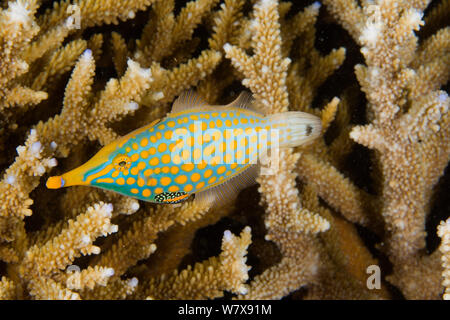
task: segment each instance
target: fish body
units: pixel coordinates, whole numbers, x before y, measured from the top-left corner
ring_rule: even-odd
[[[315,138],[320,132],[320,118],[304,113],[291,112],[289,117],[283,114],[267,117],[246,107],[250,102],[250,95],[244,94],[228,106],[212,106],[207,104],[192,92],[183,95],[175,102],[172,112],[166,117],[134,131],[104,147],[91,159],[81,166],[58,177],[51,177],[47,183],[47,187],[52,188],[74,185],[89,185],[114,191],[128,196],[155,203],[177,203],[185,200],[193,193],[204,199],[214,197],[226,198],[251,183],[256,173],[258,155],[269,150],[275,143],[281,147],[290,147]]]

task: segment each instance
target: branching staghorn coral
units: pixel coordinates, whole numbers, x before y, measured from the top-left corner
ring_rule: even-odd
[[[429,1],[350,1],[296,2],[227,0],[161,1],[54,1],[37,11],[40,1],[16,0],[0,12],[0,150],[8,151],[0,156],[0,299],[212,299],[222,297],[227,290],[237,299],[279,299],[285,297],[311,299],[388,299],[396,296],[385,283],[393,285],[407,298],[439,298],[448,284],[448,232],[443,221],[438,232],[443,244],[431,254],[425,252],[425,235],[434,236],[435,229],[425,228],[425,220],[433,205],[433,191],[449,160],[448,94],[442,89],[449,77],[449,30],[442,21],[447,1],[439,2],[428,14],[423,34],[415,35]],[[153,205],[99,189],[73,187],[61,191],[45,190],[43,177],[75,167],[91,156],[98,148],[139,127],[166,115],[175,98],[185,90],[194,87],[209,103],[228,104],[245,86],[255,97],[254,108],[268,114],[295,109],[322,117],[323,136],[310,145],[281,151],[279,166],[272,175],[258,176],[258,186],[244,191],[236,200],[219,207],[189,201],[179,205]],[[346,168],[358,143],[377,151],[369,161],[380,178],[367,182],[366,189],[353,180],[356,170]],[[364,63],[355,66],[355,75],[368,103],[354,100],[359,91],[355,81],[341,70],[360,62],[347,47],[355,43],[361,47]],[[326,38],[321,26],[331,23],[327,10],[355,41]],[[381,266],[381,286],[374,289],[367,287],[369,265]],[[334,90],[326,83],[330,77],[342,82],[345,90]],[[379,256],[384,256],[394,268],[389,276]],[[366,109],[367,124],[353,120]],[[374,248],[367,233],[375,235],[382,244]],[[446,219],[449,213],[440,213],[440,219]],[[317,49],[325,41],[327,50]]]
[[[78,274],[67,276],[58,272],[66,267],[79,253],[71,253],[62,261],[53,266],[45,262],[49,258],[37,253],[43,250],[55,251],[55,241],[67,233],[79,233],[68,219],[69,229],[63,227],[64,223],[60,223],[30,238],[32,244],[20,236],[26,234],[20,221],[25,216],[33,214],[29,207],[32,203],[31,199],[27,200],[26,196],[36,187],[35,179],[45,173],[46,168],[55,167],[56,161],[52,158],[43,158],[42,153],[66,157],[72,148],[85,139],[97,140],[104,145],[115,138],[116,134],[106,126],[113,119],[117,120],[125,114],[135,111],[139,107],[135,100],[140,100],[143,90],[147,90],[156,76],[161,84],[155,83],[154,89],[162,88],[167,80],[173,79],[171,84],[172,90],[181,90],[192,81],[197,81],[198,77],[189,75],[196,69],[201,68],[204,75],[221,56],[213,52],[202,55],[196,63],[190,62],[171,71],[166,71],[154,64],[154,70],[140,68],[138,64],[129,59],[127,69],[119,81],[113,79],[108,82],[105,89],[95,98],[91,92],[95,66],[93,54],[89,49],[80,57],[65,91],[64,105],[61,114],[44,123],[39,123],[29,136],[26,145],[18,149],[19,156],[14,165],[7,170],[2,184],[5,198],[2,214],[4,221],[2,227],[6,234],[2,238],[8,242],[2,244],[3,260],[25,261],[19,266],[13,266],[9,273],[17,275],[16,281],[27,287],[30,295],[36,298],[80,298],[79,294],[70,289],[82,291],[87,287],[92,290],[96,284],[106,285],[106,279],[115,274],[120,275],[139,260],[146,258],[155,250],[155,245],[151,243],[159,232],[173,224],[173,220],[167,220],[158,227],[157,220],[151,219],[133,223],[136,233],[130,230],[120,242],[127,241],[131,260],[122,259],[125,253],[120,245],[112,248],[98,262],[113,260],[123,266],[116,265],[115,269],[97,266],[89,267]],[[108,294],[99,290],[97,297],[124,297],[124,293],[129,294],[134,290],[124,289],[131,285],[115,280],[116,289]],[[32,280],[33,273],[27,266],[27,259],[33,259],[37,255],[42,259],[32,262],[42,266],[42,271],[37,270],[41,276],[45,269],[49,275],[49,279]],[[135,200],[123,199],[121,201],[129,204],[128,208],[122,208],[123,212],[133,212],[139,208]],[[189,206],[189,214],[185,217],[189,220],[202,211]],[[170,206],[163,208],[159,216],[169,218],[172,211]],[[76,240],[88,246],[87,238],[95,235],[82,235]],[[78,250],[75,243],[66,243],[68,251]],[[89,251],[81,250],[81,254],[98,253],[98,246]],[[151,233],[138,229],[145,226],[155,231]],[[63,242],[59,247],[63,254],[66,250]],[[142,252],[140,256],[134,256],[133,249]],[[108,205],[108,214],[111,215],[112,205]],[[142,250],[146,244],[150,250]],[[78,214],[77,218],[88,221]],[[34,247],[26,249],[35,242]],[[184,214],[182,209],[177,214]],[[93,199],[99,198],[90,194]],[[8,210],[14,206],[13,212]],[[91,298],[97,296],[90,293]],[[143,235],[142,240],[136,240]],[[49,249],[42,249],[49,245]],[[78,193],[73,192],[72,197]],[[226,283],[220,285],[227,287]],[[88,212],[93,210],[89,207]]]
[[[0,111],[19,105],[36,104],[47,97],[46,92],[35,91],[28,87],[22,86],[16,79],[28,71],[28,67],[27,60],[31,60],[34,58],[27,55],[27,49],[33,47],[30,44],[32,38],[38,33],[39,29],[33,19],[34,12],[36,9],[36,5],[34,1],[27,3],[23,3],[19,2],[11,4],[8,9],[2,10],[0,19],[1,41],[1,71]],[[25,54],[25,60],[21,57]]]
[[[299,282],[307,280],[313,276],[317,257],[314,251],[298,250],[302,247],[307,247],[308,239],[297,233],[304,231],[317,232],[326,230],[330,227],[327,221],[302,208],[298,198],[298,192],[295,187],[295,175],[291,173],[299,156],[288,151],[280,151],[280,164],[276,173],[267,177],[261,176],[258,181],[263,200],[267,205],[267,216],[265,220],[266,227],[270,230],[265,239],[276,241],[283,253],[283,260],[273,268],[267,270],[254,281],[250,288],[249,299],[280,297],[305,283]],[[277,3],[273,1],[263,1],[255,6],[255,18],[251,25],[253,30],[252,45],[254,49],[254,56],[249,57],[242,49],[225,44],[224,48],[227,56],[245,77],[243,84],[249,87],[266,110],[273,113],[286,111],[288,104],[286,83],[287,69],[290,60],[281,56],[281,46],[280,27],[278,23]],[[275,190],[282,185],[286,188],[284,193],[280,193]],[[273,279],[283,285],[275,284],[273,280],[269,286],[266,277]]]
[[[436,282],[436,274],[439,269],[437,255],[433,254],[429,256],[424,253],[425,243],[425,218],[430,205],[430,197],[434,186],[444,170],[450,157],[449,105],[450,101],[447,93],[438,90],[448,79],[450,72],[449,67],[449,28],[441,29],[436,35],[419,45],[418,40],[414,33],[422,24],[422,13],[429,1],[379,1],[381,2],[356,9],[365,26],[351,31],[352,35],[363,46],[361,50],[367,66],[357,65],[355,71],[362,89],[366,93],[370,124],[354,128],[350,135],[355,141],[375,150],[382,175],[381,195],[384,201],[380,209],[385,225],[385,250],[394,266],[394,272],[389,281],[400,287],[405,296],[412,298],[429,298],[438,296],[441,287]],[[331,5],[332,12],[347,24],[352,23],[340,8]],[[345,6],[354,1],[337,1]],[[423,289],[417,291],[417,285]]]
[[[250,243],[250,228],[246,227],[241,233],[240,238],[232,235],[229,230],[225,230],[222,242],[222,252],[219,257],[213,257],[202,263],[198,263],[192,268],[189,267],[179,273],[175,271],[173,275],[169,276],[164,275],[158,279],[150,278],[148,282],[143,285],[143,290],[148,297],[160,299],[198,299],[222,297],[224,289],[236,293],[246,293],[248,288],[243,284],[248,278],[247,272],[250,267],[245,264],[246,260],[245,256],[247,248]],[[197,282],[197,286],[192,286],[192,280]]]
[[[314,234],[328,230],[331,223],[319,214],[313,214],[314,211],[322,213],[326,210],[318,206],[316,193],[310,189],[299,201],[298,192],[295,187],[295,175],[293,171],[301,155],[288,152],[280,155],[279,171],[274,176],[260,177],[258,181],[260,185],[259,190],[267,207],[265,222],[268,232],[265,238],[276,242],[282,252],[283,258],[278,264],[256,277],[251,285],[249,294],[240,298],[280,298],[296,288],[311,282],[321,273],[320,265],[330,273],[335,274],[333,262],[327,261],[330,247],[324,246]],[[236,47],[225,46],[226,53],[246,77],[243,81],[258,97],[258,93],[263,106],[272,108],[271,112],[284,110],[288,106],[286,80],[288,60],[281,55],[281,42],[275,1],[262,1],[255,9],[255,20],[251,23],[254,30],[253,44],[255,54],[251,59]],[[332,52],[328,58],[315,57],[318,61],[317,70],[333,70],[343,59],[344,50]],[[347,283],[337,295],[348,298],[367,297],[371,295],[353,285]],[[333,99],[322,112],[322,118],[324,131],[334,116],[339,99]],[[301,87],[298,74],[295,79],[290,79],[292,86],[296,85],[302,89],[301,93],[290,91],[305,100],[315,84],[311,81],[306,89]],[[305,9],[301,16],[314,16],[318,9],[317,4]],[[303,105],[299,100],[300,106],[295,106],[314,113],[308,108],[310,101]],[[284,193],[277,192],[278,186],[284,186]],[[292,74],[300,66],[296,65],[291,68]],[[336,241],[330,237],[324,241]],[[321,297],[327,297],[324,289]],[[312,73],[318,71],[308,70]],[[269,28],[266,24],[272,24]]]
[[[450,259],[449,255],[450,249],[450,239],[449,222],[448,218],[446,222],[442,221],[438,228],[438,235],[442,238],[442,242],[440,246],[440,250],[442,254],[442,265],[444,270],[443,273],[443,277],[444,279],[442,283],[445,288],[445,291],[443,297],[444,300],[449,300],[450,298],[449,293],[450,295]]]

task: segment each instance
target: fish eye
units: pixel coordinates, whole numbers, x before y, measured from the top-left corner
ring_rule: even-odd
[[[115,169],[121,171],[129,169],[129,168],[131,165],[131,160],[129,156],[121,154],[123,155],[118,155],[113,161],[113,162]]]

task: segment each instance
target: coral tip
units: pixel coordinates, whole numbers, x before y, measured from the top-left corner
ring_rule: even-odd
[[[64,183],[64,181],[61,176],[53,176],[48,179],[46,183],[47,188],[52,189],[57,189],[63,187]]]

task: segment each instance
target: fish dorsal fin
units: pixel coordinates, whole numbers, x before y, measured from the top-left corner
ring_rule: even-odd
[[[255,164],[256,165],[251,165],[236,176],[225,182],[209,189],[199,192],[195,194],[195,201],[200,204],[205,205],[213,205],[217,207],[223,206],[236,198],[239,192],[247,187],[255,184],[257,175],[259,170],[259,166]]]
[[[250,93],[247,91],[242,91],[236,99],[227,105],[226,106],[226,107],[230,107],[241,108],[247,109],[251,107],[253,100],[251,93]]]
[[[242,91],[236,99],[224,107],[229,108],[236,108],[247,109],[257,113],[262,114],[261,112],[254,107],[254,103],[255,101],[253,98],[251,93],[247,91]]]
[[[208,105],[206,101],[204,101],[202,97],[201,97],[193,90],[189,90],[180,94],[178,98],[174,101],[172,108],[171,113],[177,113],[185,110],[202,107]]]

